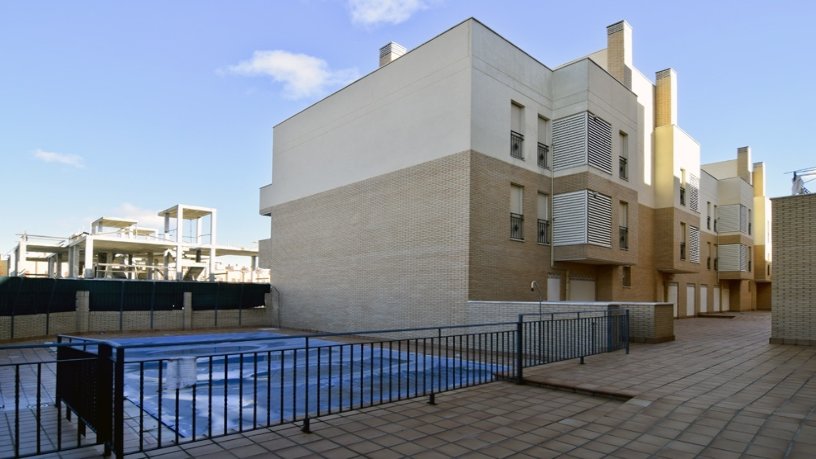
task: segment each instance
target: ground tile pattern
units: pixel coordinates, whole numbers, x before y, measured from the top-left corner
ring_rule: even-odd
[[[434,406],[423,398],[322,418],[312,422],[312,433],[303,433],[297,425],[287,425],[128,456],[133,458],[220,457],[244,458],[263,457],[387,458],[496,457],[536,458],[559,457],[683,458],[688,457],[816,457],[816,348],[770,344],[770,313],[736,313],[734,319],[698,318],[675,321],[676,341],[653,345],[633,345],[629,356],[622,352],[585,358],[585,365],[572,361],[525,370],[527,385],[499,382],[438,395]],[[62,454],[63,459],[99,456],[99,449],[92,448]],[[591,392],[611,395],[620,394],[620,398],[592,396]]]

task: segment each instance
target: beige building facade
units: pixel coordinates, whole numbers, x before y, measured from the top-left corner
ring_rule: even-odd
[[[336,331],[369,328],[467,323],[473,301],[537,301],[529,286],[535,280],[547,301],[664,301],[673,303],[675,318],[722,311],[756,309],[763,301],[755,274],[761,257],[764,268],[769,262],[769,244],[757,242],[757,217],[770,219],[761,163],[752,164],[750,148],[739,148],[735,160],[701,165],[699,143],[677,126],[677,76],[671,68],[656,73],[654,82],[632,66],[632,28],[623,21],[607,27],[607,48],[551,70],[475,19],[468,19],[408,53],[392,42],[380,51],[380,68],[274,127],[273,182],[260,190],[260,213],[271,217],[271,238],[260,242],[260,259],[281,294],[281,315],[285,326]]]

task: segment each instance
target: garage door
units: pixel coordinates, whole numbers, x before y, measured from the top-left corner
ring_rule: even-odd
[[[678,317],[678,304],[677,306],[678,298],[678,283],[669,283],[667,291],[667,302],[672,303],[673,305],[673,311],[674,317]]]
[[[596,285],[594,280],[576,279],[570,279],[569,301],[595,301],[596,297],[595,292]]]
[[[692,284],[687,286],[686,301],[686,317],[695,317],[695,300],[696,286]]]
[[[706,313],[708,312],[707,303],[707,286],[705,285],[701,285],[700,288],[700,313]]]
[[[551,276],[547,280],[547,301],[561,301],[560,293],[560,276]]]
[[[723,311],[730,311],[730,292],[729,288],[722,288],[721,302],[722,310]]]
[[[713,302],[713,311],[716,312],[720,312],[721,308],[720,307],[720,287],[716,286],[713,289],[713,296],[712,294]]]

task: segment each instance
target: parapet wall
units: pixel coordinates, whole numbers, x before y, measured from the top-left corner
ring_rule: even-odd
[[[630,302],[625,303],[615,302],[541,302],[541,312],[547,314],[573,312],[609,312],[619,310],[628,310],[630,317],[629,329],[631,342],[657,343],[675,340],[673,326],[673,304],[667,303]],[[509,322],[518,320],[519,314],[539,314],[539,302],[473,301],[469,301],[466,307],[466,317],[467,323]]]

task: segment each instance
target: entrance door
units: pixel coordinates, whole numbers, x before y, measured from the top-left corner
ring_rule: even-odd
[[[679,317],[678,312],[678,283],[669,283],[667,290],[667,302],[672,303],[673,305],[673,314],[675,318]]]
[[[595,292],[596,285],[594,280],[576,279],[570,279],[569,301],[595,301],[596,297]]]
[[[550,276],[547,280],[547,301],[561,301],[560,293],[560,276]]]
[[[707,303],[707,286],[705,285],[701,285],[700,288],[700,313],[706,313],[708,312]]]
[[[720,312],[721,308],[720,307],[720,294],[721,294],[719,286],[715,286],[714,288],[713,286],[713,311],[716,312]]]
[[[726,312],[731,310],[730,309],[730,289],[725,287],[723,287],[721,291],[722,291],[721,300],[722,311]]]
[[[688,285],[687,284],[686,305],[686,317],[695,317],[695,300],[696,286],[692,284]]]

